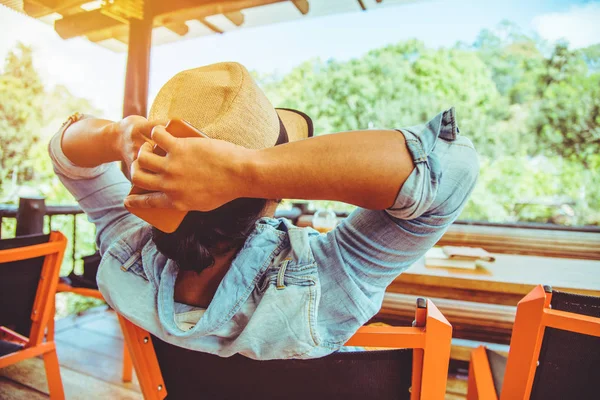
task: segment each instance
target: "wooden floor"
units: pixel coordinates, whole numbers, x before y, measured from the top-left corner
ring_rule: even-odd
[[[121,374],[123,351],[123,340],[116,314],[102,306],[91,310],[83,315],[65,318],[57,321],[55,335],[63,385],[67,399],[123,399],[143,399],[136,379],[131,383],[122,383]],[[40,358],[26,360],[0,370],[0,399],[48,399],[48,391],[43,362]]]
[[[122,383],[121,378],[123,343],[122,336],[116,315],[113,311],[100,307],[89,311],[83,315],[64,318],[56,322],[56,340],[63,384],[67,399],[105,399],[118,400],[143,399],[135,375],[132,383]],[[49,399],[43,361],[39,358],[27,360],[0,370],[0,400],[30,400]],[[461,400],[466,398],[466,377],[449,376],[446,400]]]

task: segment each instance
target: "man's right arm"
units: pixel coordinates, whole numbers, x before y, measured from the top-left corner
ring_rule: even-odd
[[[136,186],[158,193],[127,198],[129,205],[139,207],[172,207],[188,210],[208,211],[236,198],[244,197],[274,199],[279,198],[293,198],[313,200],[332,200],[353,204],[365,208],[382,210],[392,206],[400,189],[413,170],[414,164],[402,133],[392,130],[354,131],[321,136],[262,150],[249,150],[220,140],[192,138],[184,139],[173,138],[163,127],[155,127],[152,136],[153,140],[168,153],[163,157],[153,154],[149,145],[143,146],[138,159],[132,167],[132,180]]]

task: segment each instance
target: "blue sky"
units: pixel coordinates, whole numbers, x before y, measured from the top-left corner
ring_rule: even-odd
[[[237,61],[258,72],[285,72],[305,60],[317,57],[324,59],[346,59],[359,56],[371,49],[411,38],[421,39],[429,46],[450,46],[459,41],[472,42],[482,29],[495,27],[501,20],[508,19],[550,41],[565,38],[578,47],[600,42],[600,2],[550,0],[552,1],[470,1],[449,0],[417,2],[383,9],[321,17],[246,29],[221,35],[185,40],[153,48],[151,63],[150,100],[154,97],[161,85],[178,71],[220,61]],[[0,58],[20,40],[35,49],[35,63],[48,85],[64,84],[76,95],[88,98],[110,118],[119,118],[121,113],[125,65],[125,54],[112,52],[82,39],[60,40],[51,27],[0,7]]]

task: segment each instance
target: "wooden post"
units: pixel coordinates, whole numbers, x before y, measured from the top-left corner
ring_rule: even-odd
[[[127,65],[123,112],[123,118],[132,115],[136,115],[147,116],[147,104],[149,76],[150,53],[151,49],[152,17],[147,15],[144,20],[130,20],[129,31],[129,39]]]
[[[132,115],[139,115],[147,117],[148,88],[149,82],[149,70],[151,46],[151,38],[153,23],[153,18],[151,13],[146,8],[144,11],[145,16],[143,20],[131,19],[129,23],[129,38],[127,64],[123,110],[123,118]],[[121,167],[124,174],[129,180],[129,172],[122,162]]]
[[[42,197],[36,197],[32,196],[27,198],[21,197],[19,200],[19,206],[17,216],[16,236],[39,234],[43,233],[43,227],[44,217],[46,213],[45,199]]]

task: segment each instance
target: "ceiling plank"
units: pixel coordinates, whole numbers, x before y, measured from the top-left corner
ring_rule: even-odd
[[[235,25],[239,27],[240,26],[244,23],[245,18],[241,11],[234,11],[236,12],[232,12],[223,14],[225,17]]]
[[[309,11],[310,7],[308,1],[309,0],[291,0],[294,5],[302,15],[306,15]]]

